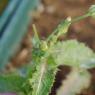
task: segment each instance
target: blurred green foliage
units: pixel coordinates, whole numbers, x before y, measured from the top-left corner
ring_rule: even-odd
[[[1,29],[3,26],[4,28],[5,23],[4,26],[2,23],[6,21],[4,21],[9,14],[9,11],[10,13],[13,7],[14,9],[14,4],[15,4],[17,0],[12,0],[10,3],[10,4],[3,14],[0,20],[1,20],[0,24],[0,33],[2,32],[3,34],[0,40],[0,69],[3,69],[4,67],[8,62],[11,57],[16,51],[18,47],[20,44],[20,43],[27,32],[27,29],[29,25],[30,20],[32,19],[30,15],[29,16],[30,12],[32,12],[39,3],[39,0],[22,0],[22,2],[19,2],[21,3],[17,6],[17,10],[13,10],[15,11],[11,18],[8,17],[8,19],[10,19],[9,23],[8,21],[7,23],[7,26],[5,28]]]

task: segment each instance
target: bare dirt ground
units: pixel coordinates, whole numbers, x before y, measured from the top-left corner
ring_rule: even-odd
[[[31,49],[32,45],[31,44],[32,28],[32,24],[33,22],[36,26],[38,31],[41,38],[44,39],[55,29],[59,22],[69,16],[74,17],[82,15],[87,11],[90,5],[95,4],[95,0],[42,0],[42,2],[39,6],[37,11],[32,14],[33,18],[32,22],[29,27],[29,31],[27,35],[23,41],[19,51],[18,52],[15,56],[15,57],[12,58],[11,63],[15,64],[13,65],[16,66],[24,64],[22,63],[27,63],[31,58]],[[62,37],[61,39],[76,39],[82,42],[83,42],[95,51],[95,20],[91,18],[88,18],[84,20],[77,23],[76,23],[70,27],[69,31],[66,37]],[[65,78],[65,77],[69,71],[69,68],[67,67],[62,67],[62,66],[60,67],[61,71],[57,73],[56,80],[52,89],[51,95],[56,95],[56,90],[61,84],[61,80]],[[91,85],[89,89],[83,91],[80,95],[95,95],[95,69],[90,70],[90,71],[92,75],[92,81]],[[10,68],[13,66],[9,65],[8,68]]]

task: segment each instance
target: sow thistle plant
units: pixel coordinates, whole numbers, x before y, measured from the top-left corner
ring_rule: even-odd
[[[24,67],[20,70],[15,71],[15,73],[7,74],[8,75],[1,74],[0,77],[0,92],[10,92],[15,93],[18,95],[49,95],[49,94],[51,91],[51,89],[55,80],[55,76],[58,70],[58,68],[60,65],[67,66],[71,67],[71,71],[67,76],[66,80],[63,81],[61,87],[56,91],[56,95],[74,95],[79,94],[82,90],[87,88],[90,86],[91,76],[87,69],[95,68],[95,53],[88,47],[83,43],[79,42],[76,40],[58,41],[58,39],[61,35],[65,35],[68,31],[69,28],[71,24],[81,20],[87,17],[92,16],[90,17],[95,17],[95,5],[92,5],[89,9],[85,15],[72,19],[69,17],[65,20],[61,22],[52,34],[45,40],[40,40],[39,35],[38,37],[37,31],[34,24],[33,26],[34,36],[32,40],[33,47],[32,50],[32,61],[28,65]]]

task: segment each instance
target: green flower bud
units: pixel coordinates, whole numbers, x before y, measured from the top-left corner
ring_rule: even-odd
[[[95,18],[95,5],[92,5],[89,9],[88,13],[91,17]]]
[[[41,50],[46,51],[48,48],[47,42],[46,41],[42,41],[41,44]]]

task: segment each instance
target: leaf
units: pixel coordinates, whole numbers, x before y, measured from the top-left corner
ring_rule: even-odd
[[[20,44],[20,43],[24,37],[27,32],[27,28],[31,18],[29,14],[30,10],[33,11],[36,5],[38,4],[39,0],[24,0],[26,1],[21,0],[23,1],[19,0],[12,0],[8,6],[8,8],[6,9],[1,17],[0,22],[0,35],[2,31],[2,33],[3,33],[2,38],[0,40],[0,70],[4,68],[6,64],[10,63],[8,62],[10,58],[17,50]],[[14,8],[17,3],[18,6],[16,6],[18,8]],[[5,27],[4,25],[6,25],[6,23],[9,24]],[[12,9],[16,9],[15,11]],[[8,23],[5,21],[9,21]],[[18,3],[16,2],[18,1]],[[1,30],[5,30],[3,31]],[[15,14],[12,14],[13,13]]]
[[[56,64],[61,65],[73,66],[74,67],[89,68],[90,63],[91,64],[91,68],[94,67],[95,67],[95,58],[94,53],[91,49],[86,46],[84,46],[86,45],[75,40],[68,40],[64,42],[59,42],[52,48],[51,49],[51,54],[53,57],[56,63]]]
[[[48,63],[44,63],[40,64],[38,67],[37,65],[37,69],[35,70],[37,70],[34,74],[32,78],[28,81],[30,81],[31,88],[34,89],[32,91],[32,95],[48,95],[50,92],[52,86],[54,82],[55,76],[57,69],[50,69],[47,64]]]
[[[0,92],[5,92],[3,93],[8,92],[21,92],[22,90],[23,83],[24,83],[26,79],[25,78],[18,75],[0,75]]]

